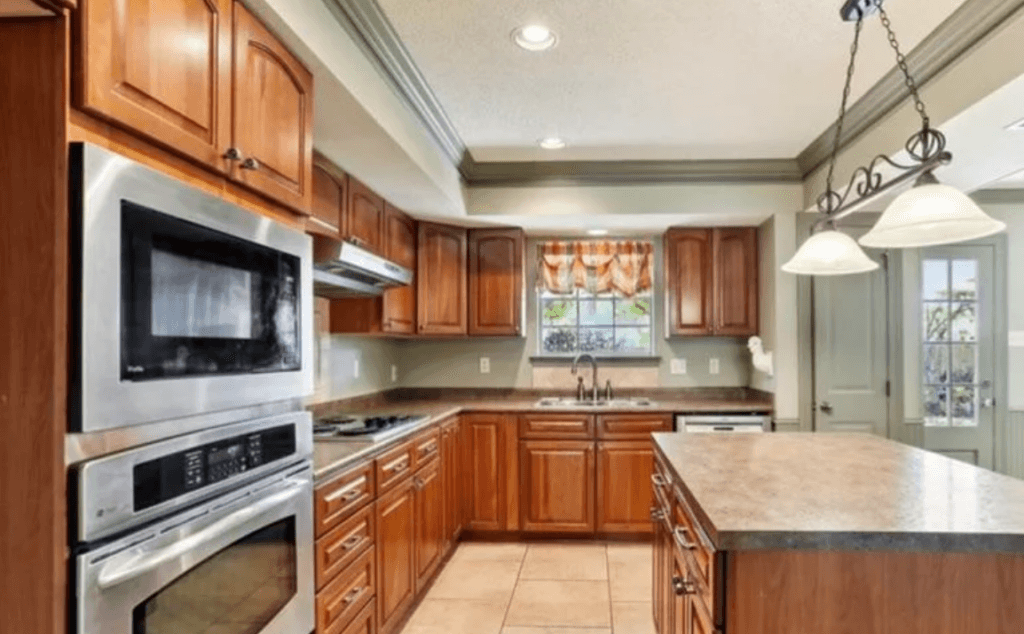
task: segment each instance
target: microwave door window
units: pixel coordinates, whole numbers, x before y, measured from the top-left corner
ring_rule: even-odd
[[[259,337],[259,321],[253,317],[260,314],[260,286],[258,273],[188,258],[155,248],[152,252],[152,332],[153,336],[168,337],[247,339]]]

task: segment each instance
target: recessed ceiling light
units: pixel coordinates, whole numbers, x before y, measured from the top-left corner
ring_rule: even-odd
[[[566,145],[564,139],[557,137],[548,137],[538,141],[541,148],[549,150],[556,150],[564,148]]]
[[[544,26],[535,24],[519,27],[512,32],[512,40],[520,47],[529,51],[544,51],[553,48],[557,42],[557,37],[550,29]]]
[[[606,229],[588,229],[586,234],[593,236],[603,236],[608,235],[609,231]]]

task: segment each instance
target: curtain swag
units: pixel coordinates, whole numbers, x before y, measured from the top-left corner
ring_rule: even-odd
[[[638,293],[650,290],[652,286],[653,256],[653,246],[650,242],[636,241],[559,241],[543,243],[540,247],[539,286],[552,293],[571,293],[576,289],[582,289],[592,293],[601,293],[613,291],[625,297],[632,297]]]

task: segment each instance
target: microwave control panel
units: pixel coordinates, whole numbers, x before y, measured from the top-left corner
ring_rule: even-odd
[[[293,455],[296,450],[295,426],[285,425],[278,427],[225,439],[165,456],[136,465],[133,470],[134,490],[134,508],[137,512],[243,474],[249,471]]]

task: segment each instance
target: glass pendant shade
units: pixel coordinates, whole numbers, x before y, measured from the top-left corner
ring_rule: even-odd
[[[812,235],[800,248],[790,261],[781,267],[784,272],[803,275],[834,276],[869,272],[879,268],[879,264],[868,257],[853,238],[836,230],[825,230]]]
[[[950,186],[941,184],[929,173],[925,173],[916,186],[897,197],[889,206],[869,233],[860,238],[860,245],[877,248],[912,248],[960,242],[989,236],[1005,230],[1006,224],[988,216],[980,207],[965,194]]]

